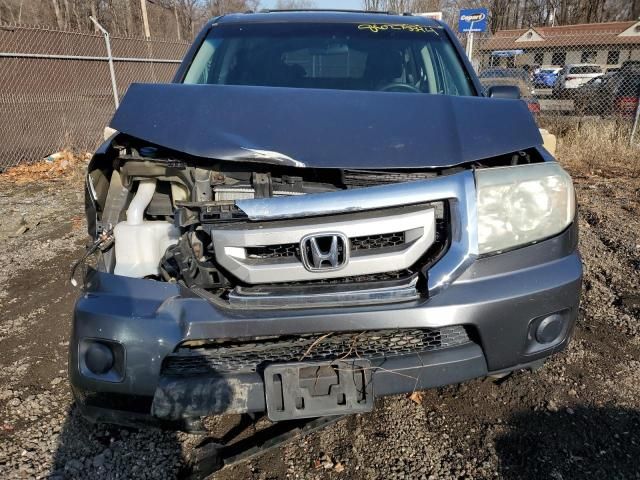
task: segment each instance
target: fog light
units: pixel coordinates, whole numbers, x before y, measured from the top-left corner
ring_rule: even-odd
[[[535,335],[537,341],[542,344],[547,344],[557,340],[562,333],[564,328],[564,324],[563,317],[558,314],[553,314],[543,319],[536,328]]]
[[[93,373],[97,375],[104,374],[113,368],[114,362],[114,355],[112,349],[108,346],[102,343],[94,342],[87,348],[85,355],[85,363],[87,368]]]

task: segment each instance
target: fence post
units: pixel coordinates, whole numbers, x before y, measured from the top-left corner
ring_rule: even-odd
[[[466,52],[468,58],[471,63],[472,61],[473,52],[474,44],[474,34],[472,31],[467,33]],[[473,27],[473,21],[472,23],[472,29]]]
[[[638,102],[637,102],[635,115],[630,138],[630,146],[634,146],[634,139],[638,125],[639,118],[640,114],[640,88],[639,90],[636,94]]]
[[[102,33],[105,40],[111,80],[114,99],[114,103],[116,110],[119,106],[119,97],[117,89],[117,85],[116,81],[114,65],[110,42],[110,36],[108,32],[101,24],[92,16],[89,16],[90,19],[94,24]]]

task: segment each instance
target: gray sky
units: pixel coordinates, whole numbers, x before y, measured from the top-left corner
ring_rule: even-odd
[[[347,9],[362,9],[362,0],[315,0],[315,8],[324,8]],[[276,0],[261,0],[261,8],[272,8],[276,5]]]

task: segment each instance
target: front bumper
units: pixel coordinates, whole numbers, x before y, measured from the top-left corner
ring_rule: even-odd
[[[512,370],[539,361],[560,350],[567,344],[577,315],[582,273],[581,261],[577,249],[577,230],[574,223],[561,235],[537,244],[498,255],[477,259],[453,282],[428,299],[395,304],[364,307],[295,309],[253,311],[223,308],[194,295],[178,285],[91,272],[85,292],[75,306],[69,365],[70,378],[78,404],[96,419],[117,422],[126,417],[182,422],[205,415],[265,411],[264,383],[260,373],[193,375],[178,376],[162,374],[163,359],[185,340],[246,337],[411,328],[435,328],[463,325],[473,333],[473,342],[461,346],[415,355],[406,355],[385,360],[382,368],[372,373],[374,395],[380,396],[457,383],[491,373]],[[87,373],[79,354],[82,345],[88,338],[117,342],[124,348],[122,378],[105,378]],[[556,340],[546,345],[537,344],[530,326],[539,319],[557,313],[563,317],[563,330]]]

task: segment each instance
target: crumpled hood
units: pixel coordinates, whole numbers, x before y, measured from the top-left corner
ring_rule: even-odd
[[[352,168],[365,169],[439,167],[452,166],[541,145],[542,140],[537,127],[524,101],[423,94],[209,85],[155,84],[132,84],[110,124],[112,128],[145,141],[198,157],[223,160],[258,161],[277,164],[323,168]]]

